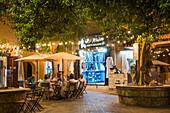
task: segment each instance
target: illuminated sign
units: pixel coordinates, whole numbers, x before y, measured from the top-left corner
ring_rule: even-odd
[[[81,49],[85,48],[83,49],[93,47],[105,46],[105,42],[104,37],[99,37],[101,38],[91,38],[93,39],[86,38],[88,39],[82,38],[80,44],[81,42]]]

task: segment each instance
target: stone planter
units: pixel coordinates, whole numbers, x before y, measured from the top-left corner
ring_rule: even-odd
[[[170,86],[154,86],[156,87],[149,86],[143,87],[145,86],[116,86],[117,92],[119,96],[119,102],[126,105],[138,106],[149,107],[155,107],[166,106],[170,105]]]

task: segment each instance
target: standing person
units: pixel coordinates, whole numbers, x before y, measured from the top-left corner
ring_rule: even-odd
[[[86,83],[86,81],[83,77],[83,74],[81,74],[79,80],[80,82],[84,82],[84,87]]]

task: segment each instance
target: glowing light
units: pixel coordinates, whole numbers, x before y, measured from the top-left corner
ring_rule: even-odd
[[[67,45],[67,42],[64,43]]]
[[[105,37],[108,38],[108,36]]]
[[[74,52],[71,53],[74,54]]]
[[[160,57],[160,55],[157,56]]]
[[[162,56],[165,57],[165,54]]]
[[[38,50],[35,51],[38,52]]]
[[[5,45],[2,45],[2,49],[4,46]]]
[[[167,54],[170,55],[170,53]]]
[[[19,52],[22,52],[20,49]]]
[[[130,38],[133,39],[133,37]]]
[[[72,42],[72,45],[74,45],[74,42]]]
[[[41,56],[43,55],[41,54],[40,54]]]
[[[168,53],[169,51],[169,49],[165,49],[167,50]]]
[[[38,46],[38,43],[36,43],[36,46]]]
[[[126,41],[123,41],[123,43],[126,43]]]
[[[109,45],[110,44],[106,44],[107,48]]]
[[[22,48],[25,49],[25,47]]]
[[[95,50],[90,50],[93,51]]]
[[[98,47],[95,48],[98,49]]]
[[[96,39],[97,42],[99,42],[99,39]]]
[[[75,53],[76,55],[78,54],[76,53]]]
[[[114,45],[115,44],[110,45],[113,47]]]
[[[90,49],[87,50],[90,51]]]
[[[8,46],[9,46],[8,42],[7,45]]]
[[[117,41],[117,43],[120,43],[120,41]]]
[[[43,45],[46,46],[46,44]]]
[[[101,39],[102,40],[104,40],[103,36]]]
[[[128,35],[129,34],[132,32],[128,31]]]
[[[60,44],[59,42],[59,45],[63,45],[62,41]]]
[[[152,57],[155,58],[155,56]]]
[[[28,46],[29,49],[31,46]]]
[[[52,45],[55,45],[55,43],[52,43]]]
[[[89,39],[86,40],[89,41]]]
[[[50,44],[47,45],[50,46]]]
[[[81,42],[79,40],[78,44],[79,46]]]
[[[151,52],[153,52],[152,49]]]

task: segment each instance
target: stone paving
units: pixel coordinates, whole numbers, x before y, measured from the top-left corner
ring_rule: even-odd
[[[88,91],[87,94],[84,95],[84,98],[78,99],[70,101],[58,100],[42,101],[41,104],[44,108],[44,110],[40,112],[43,113],[170,113],[170,105],[169,107],[161,108],[145,108],[141,107],[127,106],[123,105],[118,102],[118,97],[117,95],[107,94],[109,93],[96,92]]]

